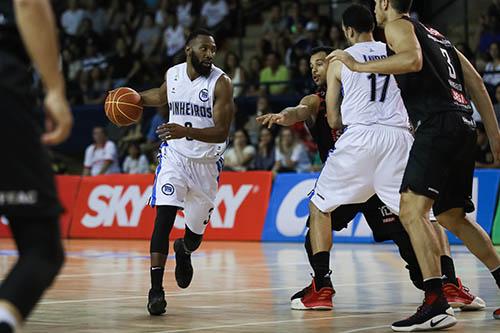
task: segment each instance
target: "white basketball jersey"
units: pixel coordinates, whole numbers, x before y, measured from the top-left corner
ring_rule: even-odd
[[[213,117],[214,92],[217,81],[225,72],[213,65],[209,77],[201,76],[192,81],[187,74],[187,63],[183,63],[170,68],[166,74],[166,79],[169,114],[169,123],[175,123],[186,127],[203,128],[213,127],[215,125]],[[183,156],[194,159],[217,159],[222,156],[226,147],[226,142],[218,144],[207,143],[187,138],[170,140],[167,142],[169,147]]]
[[[378,124],[399,127],[409,127],[409,121],[407,112],[402,99],[400,90],[393,75],[374,74],[353,72],[344,65],[342,67],[341,78],[343,89],[343,101],[341,107],[341,111],[343,124],[348,126],[357,124],[366,125]],[[345,50],[359,62],[364,62],[386,58],[387,57],[386,44],[375,41],[358,43]]]

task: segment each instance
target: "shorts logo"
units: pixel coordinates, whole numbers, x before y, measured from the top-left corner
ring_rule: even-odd
[[[163,185],[161,189],[162,193],[168,196],[172,195],[175,191],[175,189],[173,185],[169,183],[167,183]]]
[[[199,99],[203,102],[207,102],[209,99],[209,94],[207,89],[202,89],[199,93]]]

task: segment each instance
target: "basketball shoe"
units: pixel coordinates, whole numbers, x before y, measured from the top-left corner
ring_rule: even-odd
[[[193,275],[193,268],[191,262],[191,254],[187,253],[184,245],[184,241],[181,237],[174,242],[174,248],[176,260],[175,274],[176,282],[180,288],[186,288],[190,285]]]
[[[484,309],[486,305],[484,301],[480,298],[474,295],[470,292],[468,288],[463,286],[461,280],[457,277],[458,286],[452,283],[447,283],[443,285],[443,292],[445,297],[450,305],[454,308],[460,308],[461,310],[470,311],[480,310]]]
[[[165,294],[163,289],[159,290],[151,289],[149,291],[147,308],[150,314],[153,315],[158,316],[166,312],[166,309],[167,303],[165,299]]]
[[[295,310],[331,310],[333,307],[333,303],[332,299],[336,291],[333,288],[331,280],[329,277],[325,277],[325,286],[318,291],[316,287],[316,283],[313,277],[311,284],[302,290],[293,295],[291,299],[291,308]]]
[[[500,308],[496,309],[493,313],[493,317],[496,319],[500,319]]]
[[[401,332],[405,332],[435,330],[441,330],[453,326],[458,322],[454,316],[454,311],[447,302],[445,296],[431,295],[426,295],[423,304],[418,308],[416,313],[404,320],[393,323],[391,327],[393,331]]]

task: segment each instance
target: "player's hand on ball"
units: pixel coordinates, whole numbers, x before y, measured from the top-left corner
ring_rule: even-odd
[[[73,123],[73,119],[68,102],[63,91],[56,90],[52,91],[49,90],[46,95],[44,101],[44,105],[46,117],[45,123],[47,132],[42,135],[42,143],[50,145],[55,145],[64,141],[70,134]]]
[[[331,63],[335,61],[339,61],[341,62],[348,67],[351,71],[355,71],[357,69],[355,69],[357,62],[348,52],[341,50],[336,50],[332,52],[325,59]]]
[[[183,138],[187,136],[187,128],[178,124],[173,123],[170,123],[166,124],[162,124],[157,128],[156,132],[161,140],[165,140],[178,139]]]

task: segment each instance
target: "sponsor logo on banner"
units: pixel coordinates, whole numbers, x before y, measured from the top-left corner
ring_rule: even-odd
[[[108,238],[126,238],[149,239],[151,235],[156,211],[147,205],[148,200],[151,194],[153,177],[149,175],[112,175],[106,176],[84,178],[78,196],[78,204],[71,229],[71,237]],[[207,212],[206,220],[199,222],[208,224],[204,239],[255,240],[260,240],[261,233],[269,200],[271,184],[271,173],[265,172],[252,172],[248,173],[222,173],[215,203],[215,209]],[[176,238],[183,234],[184,224],[184,214],[179,212],[170,238]],[[161,190],[173,193],[174,189],[165,184]]]
[[[268,241],[295,241],[302,242],[307,231],[306,225],[307,219],[309,213],[308,209],[309,201],[308,194],[314,188],[318,174],[279,174],[275,179],[270,205],[266,219],[262,239]],[[358,214],[348,227],[339,232],[335,232],[335,241],[347,242],[351,241],[364,242],[369,242],[373,240],[372,234],[362,214]]]
[[[309,200],[307,195],[314,187],[318,174],[279,174],[275,179],[271,200],[263,232],[262,239],[266,241],[294,241],[303,242],[304,236],[307,231],[306,227]],[[477,171],[474,179],[472,199],[477,209],[468,215],[472,219],[477,220],[488,233],[491,229],[492,214],[490,208],[495,206],[488,203],[494,196],[490,195],[498,190],[498,181],[494,182],[483,171]],[[335,232],[335,242],[373,242],[373,235],[363,215],[359,213],[348,226],[339,232]],[[458,239],[449,233],[450,242],[454,244],[461,243]]]
[[[82,225],[88,228],[95,228],[100,226],[107,227],[112,227],[114,220],[118,226],[125,227],[137,227],[143,210],[151,193],[152,186],[148,186],[143,192],[138,185],[132,185],[127,187],[120,185],[116,186],[104,185],[99,185],[94,188],[88,197],[87,204],[90,211],[84,215],[81,221]]]

